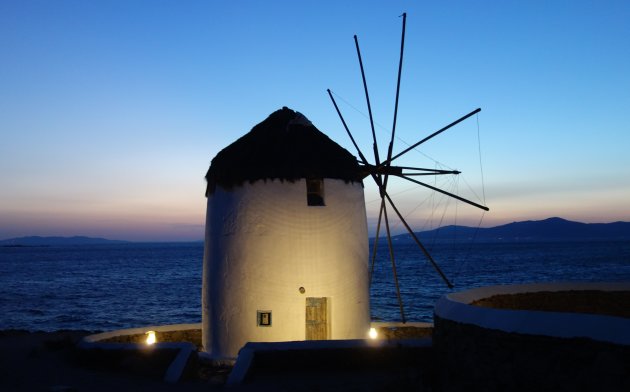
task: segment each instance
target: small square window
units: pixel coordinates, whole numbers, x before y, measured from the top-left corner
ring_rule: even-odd
[[[324,199],[324,184],[323,179],[306,179],[307,193],[307,206],[325,206]]]
[[[270,311],[257,311],[257,324],[258,326],[269,327],[272,325],[272,312]]]

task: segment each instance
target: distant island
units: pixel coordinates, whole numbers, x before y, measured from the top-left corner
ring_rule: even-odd
[[[456,242],[537,242],[560,241],[603,241],[630,240],[630,222],[596,223],[584,223],[571,221],[556,217],[535,221],[523,221],[487,228],[482,228],[454,225],[444,226],[440,228],[415,233],[421,241]],[[64,237],[56,236],[47,237],[37,236],[22,237],[0,240],[0,247],[66,246],[71,245],[95,245],[132,243],[131,241],[113,240],[81,236]],[[414,242],[410,234],[401,234],[392,237],[393,241],[399,244]],[[384,241],[384,235],[381,231],[380,241]],[[374,238],[370,238],[371,243]]]
[[[28,236],[23,237],[0,240],[0,246],[5,247],[28,247],[51,246],[82,245],[120,244],[127,243],[129,241],[112,240],[101,238],[97,238],[82,236],[63,237],[55,236],[48,237],[36,236]]]
[[[464,226],[451,225],[432,230],[415,233],[421,241],[452,241],[499,242],[534,242],[557,241],[581,241],[630,240],[630,222],[596,223],[584,223],[571,221],[556,217],[543,220],[515,222],[489,228],[480,228]],[[410,234],[400,234],[391,238],[398,243],[414,242]]]

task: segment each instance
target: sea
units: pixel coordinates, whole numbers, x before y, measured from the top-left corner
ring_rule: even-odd
[[[49,331],[66,329],[96,331],[167,324],[201,322],[201,277],[203,253],[203,242],[188,243],[126,243],[122,244],[34,247],[0,247],[0,330],[13,329]],[[541,242],[448,244],[438,243],[429,246],[430,253],[455,288],[449,289],[438,273],[414,244],[395,246],[396,269],[404,313],[407,321],[432,322],[434,304],[439,297],[450,292],[483,286],[539,282],[594,281],[630,281],[630,241],[583,241],[579,242]],[[402,318],[387,246],[381,246],[375,259],[371,285],[371,304],[372,320],[400,322]]]

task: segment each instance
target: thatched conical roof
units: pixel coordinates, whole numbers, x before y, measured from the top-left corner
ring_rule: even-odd
[[[341,179],[347,181],[362,181],[356,157],[322,133],[303,115],[286,107],[269,115],[267,119],[255,126],[252,130],[218,153],[212,161],[206,176],[207,184],[206,196],[213,193],[217,185],[227,189],[240,185],[247,181],[251,183],[258,180],[277,179],[291,181],[307,178],[324,178]]]

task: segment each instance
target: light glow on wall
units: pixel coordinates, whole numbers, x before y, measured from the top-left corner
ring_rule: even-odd
[[[147,334],[146,343],[148,345],[152,345],[156,343],[156,336],[155,331],[149,331],[145,333]]]

